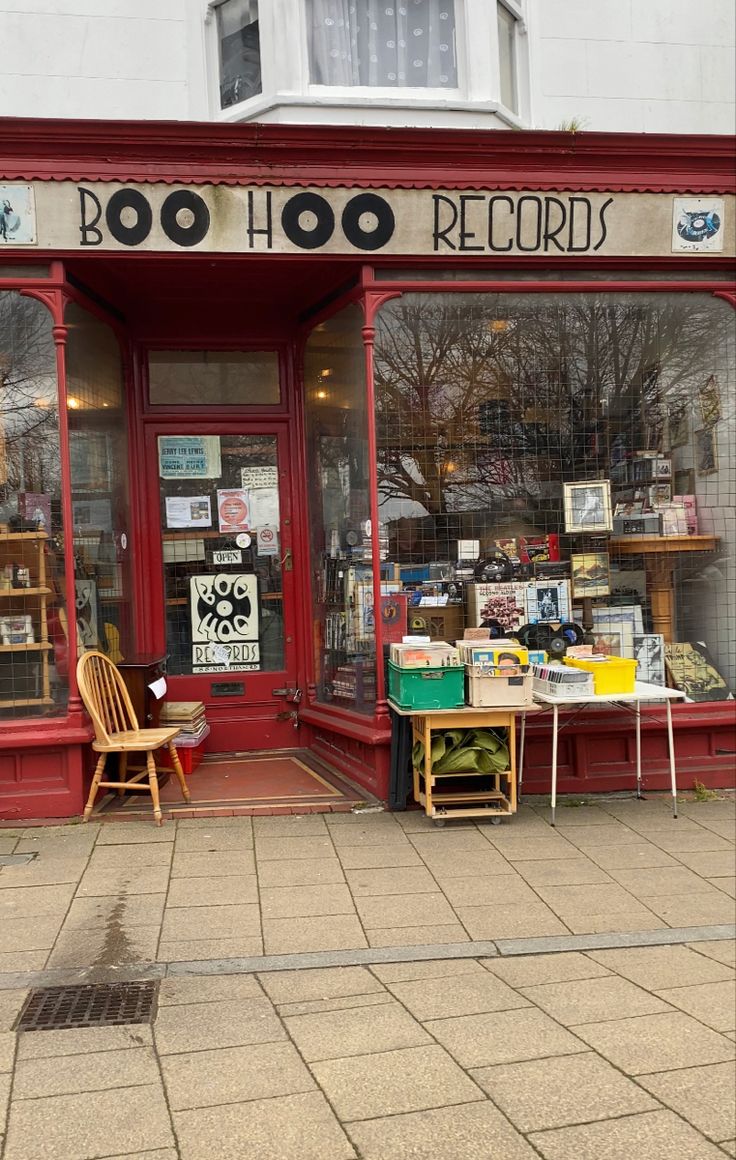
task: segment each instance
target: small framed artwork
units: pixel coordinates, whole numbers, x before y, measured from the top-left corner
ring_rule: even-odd
[[[621,642],[622,638],[620,633],[593,633],[593,649],[594,653],[600,655],[621,657]]]
[[[709,428],[702,428],[694,432],[696,469],[699,476],[707,476],[717,472],[717,449],[713,430]]]
[[[695,474],[693,468],[679,470],[674,473],[674,495],[693,495],[695,492]]]
[[[571,555],[572,583],[573,598],[603,596],[610,594],[610,569],[608,552],[592,552]]]
[[[592,480],[564,484],[564,509],[565,531],[569,533],[580,532],[608,532],[612,530],[612,516],[610,480]]]
[[[711,375],[706,382],[699,388],[698,395],[701,414],[704,427],[712,427],[721,419],[721,402],[718,381],[715,375]]]
[[[0,635],[3,646],[34,643],[34,635],[31,615],[26,614],[10,615],[0,617]]]
[[[530,622],[539,623],[567,622],[570,618],[569,581],[565,580],[544,582],[535,581],[528,586],[526,595],[527,605],[527,615]]]
[[[637,662],[636,679],[643,682],[663,686],[665,682],[665,670],[664,637],[659,634],[633,634],[633,646],[634,658]]]
[[[644,500],[633,500],[628,502],[617,503],[614,512],[614,517],[637,518],[643,514],[644,508]]]
[[[657,483],[649,488],[648,501],[649,499],[649,506],[653,508],[659,505],[670,503],[672,499],[672,488],[670,483]]]
[[[689,437],[689,424],[688,407],[685,402],[679,402],[671,406],[668,419],[669,438],[670,450],[687,444]]]
[[[672,474],[672,461],[668,458],[658,458],[655,463],[655,479],[659,481],[667,481],[671,480]]]

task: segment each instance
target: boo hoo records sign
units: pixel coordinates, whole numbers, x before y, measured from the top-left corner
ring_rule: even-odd
[[[667,194],[410,190],[374,190],[193,185],[41,182],[30,185],[0,185],[0,203],[3,207],[0,247],[17,245],[56,250],[146,252],[383,254],[388,255],[541,255],[664,256],[674,253],[730,252],[733,248],[733,197],[688,197]]]

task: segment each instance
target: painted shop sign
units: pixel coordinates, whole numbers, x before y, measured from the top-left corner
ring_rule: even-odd
[[[295,253],[413,255],[541,255],[663,256],[674,253],[730,252],[733,248],[733,197],[675,197],[670,194],[408,190],[303,189],[235,186],[41,182],[30,185],[0,185],[0,245],[31,245],[53,250],[237,253]]]

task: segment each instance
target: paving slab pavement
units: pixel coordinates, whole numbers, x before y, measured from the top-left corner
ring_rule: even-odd
[[[503,827],[461,822],[438,831],[420,814],[184,820],[160,828],[135,822],[0,831],[10,863],[0,867],[0,1160],[197,1160],[213,1151],[231,1160],[477,1160],[702,1159],[736,1155],[736,1023],[733,874],[736,822],[733,800],[682,802],[680,820],[669,816],[666,797],[639,802],[612,799],[558,813],[558,829],[550,828],[546,807],[526,805]],[[31,986],[146,978],[156,980],[159,1001],[151,1024],[19,1033],[13,1027]],[[13,853],[35,853],[32,862],[12,864]]]

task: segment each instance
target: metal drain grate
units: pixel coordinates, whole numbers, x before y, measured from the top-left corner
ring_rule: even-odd
[[[109,1026],[126,1024],[151,1023],[155,1017],[158,981],[107,984],[50,987],[32,991],[25,1003],[16,1023],[17,1031],[31,1031]]]

